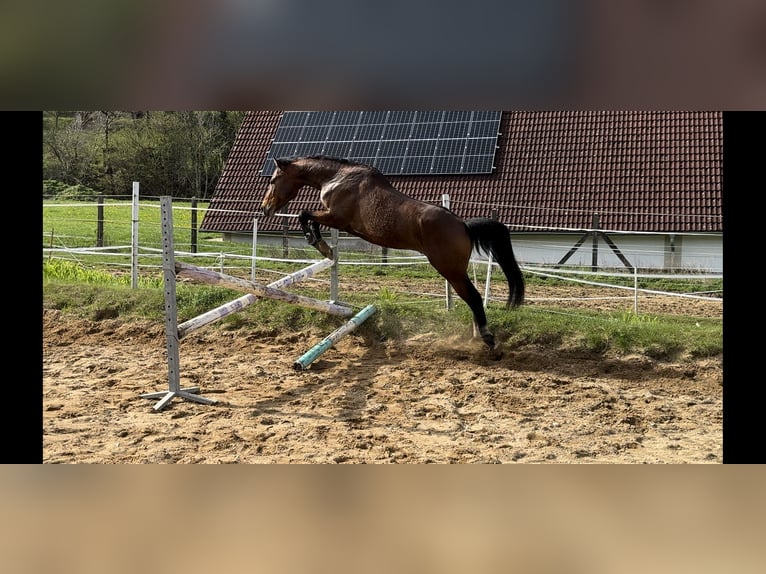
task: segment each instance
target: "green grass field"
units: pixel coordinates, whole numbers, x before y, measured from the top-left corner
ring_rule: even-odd
[[[678,316],[637,315],[626,311],[609,313],[582,311],[565,313],[557,312],[555,308],[523,307],[508,313],[502,306],[492,305],[487,310],[488,321],[496,333],[505,333],[510,347],[528,344],[563,345],[593,352],[641,352],[658,359],[674,357],[684,353],[699,357],[719,355],[723,347],[722,323],[721,319],[706,319]],[[127,278],[96,270],[85,269],[72,262],[51,262],[43,265],[43,306],[93,319],[122,317],[128,319],[138,317],[162,322],[164,315],[164,294],[160,278],[142,281],[137,289],[132,289]],[[429,331],[450,333],[467,332],[471,319],[469,308],[460,301],[450,313],[444,309],[443,301],[434,301],[426,305],[416,305],[400,302],[384,288],[375,296],[367,292],[344,298],[345,302],[361,307],[372,302],[380,310],[362,326],[381,339],[402,337]],[[223,328],[266,328],[287,332],[311,326],[327,331],[339,326],[343,320],[322,313],[270,300],[264,300],[224,319],[221,323]],[[206,285],[178,283],[177,290],[178,321],[185,321],[240,296],[239,292]],[[327,293],[308,287],[290,289],[314,298],[326,299]]]
[[[487,311],[489,323],[496,332],[505,332],[510,346],[533,343],[574,346],[591,351],[643,352],[657,358],[671,357],[683,353],[699,356],[713,356],[723,352],[722,320],[666,316],[637,315],[631,312],[606,313],[598,312],[558,313],[555,308],[522,307],[509,314],[500,305],[491,305]],[[95,319],[107,317],[139,317],[162,321],[164,314],[162,271],[141,272],[137,289],[131,289],[129,273],[116,265],[125,257],[77,254],[68,259],[43,255],[43,306]],[[380,310],[362,326],[381,338],[401,337],[427,330],[442,332],[461,332],[470,326],[470,310],[459,300],[452,312],[445,311],[443,299],[416,305],[402,301],[384,285],[375,293],[366,292],[343,299],[360,307],[373,302]],[[68,202],[45,202],[43,206],[43,247],[93,247],[96,235],[96,204]],[[222,320],[223,328],[246,328],[253,325],[289,330],[311,325],[327,330],[339,325],[341,320],[321,313],[271,301],[263,301]],[[178,315],[181,322],[242,295],[227,289],[179,282],[177,289]],[[132,205],[122,202],[106,204],[104,208],[104,243],[108,246],[130,245]],[[139,246],[161,249],[160,202],[142,202],[139,213]],[[188,249],[191,233],[191,213],[188,203],[174,205],[173,217],[175,250]],[[420,279],[433,279],[435,272],[429,265],[386,269],[385,276],[405,278],[415,286]],[[198,234],[202,252],[213,240],[216,250],[250,256],[252,247],[247,244],[221,242],[219,234]],[[680,292],[722,289],[721,280],[706,282],[678,280],[671,286],[664,278],[662,288],[672,287]],[[380,269],[373,266],[343,266],[343,281],[380,276]],[[325,300],[328,294],[308,285],[290,290]],[[527,281],[554,284],[558,281],[527,276]],[[284,263],[263,262],[275,269],[285,269]],[[205,205],[197,216],[198,225],[202,221]],[[492,281],[504,281],[498,270]],[[208,262],[194,262],[199,265],[213,265],[213,258]],[[645,280],[650,289],[657,285]]]
[[[43,201],[43,247],[91,247],[95,245],[97,234],[98,208],[96,202],[58,201]],[[104,246],[131,245],[132,236],[132,204],[128,201],[105,201],[103,208],[104,234]],[[138,217],[139,223],[139,245],[157,247],[161,246],[162,236],[160,201],[141,201],[139,207]],[[173,215],[174,241],[178,249],[188,249],[191,239],[192,210],[190,202],[173,202]],[[197,202],[197,225],[201,224],[208,202]],[[216,238],[219,234],[199,234],[200,241]]]

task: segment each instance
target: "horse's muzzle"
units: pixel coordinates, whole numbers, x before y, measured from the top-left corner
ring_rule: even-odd
[[[275,210],[273,206],[268,202],[264,201],[262,204],[262,210],[265,217],[269,217],[274,214]]]

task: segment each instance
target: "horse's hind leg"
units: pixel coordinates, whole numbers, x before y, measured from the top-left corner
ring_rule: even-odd
[[[481,296],[467,275],[458,280],[448,280],[459,296],[467,303],[473,314],[473,327],[474,337],[480,336],[484,342],[493,351],[496,347],[496,343],[494,335],[488,330],[486,315]]]

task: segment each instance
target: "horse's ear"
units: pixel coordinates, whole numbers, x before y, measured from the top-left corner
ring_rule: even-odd
[[[284,171],[285,170],[289,167],[291,163],[289,159],[285,158],[274,158],[274,161],[276,165],[279,169]]]

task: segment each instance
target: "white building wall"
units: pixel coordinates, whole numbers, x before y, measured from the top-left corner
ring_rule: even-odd
[[[682,241],[682,265],[685,269],[702,270],[709,270],[715,273],[723,273],[723,238],[722,234],[717,234],[705,235],[700,234],[683,236]]]
[[[663,270],[670,272],[683,271],[700,271],[718,273],[723,273],[723,243],[721,234],[700,235],[696,234],[671,236],[663,234],[609,234],[610,239],[624,257],[631,265],[640,269]],[[518,260],[524,263],[536,265],[551,265],[559,263],[577,243],[583,234],[513,234],[512,239],[515,252]],[[624,264],[606,241],[599,237],[597,244],[597,264],[599,268],[625,268]],[[593,260],[593,239],[589,236],[567,260],[566,265],[590,267]]]
[[[723,234],[608,234],[611,240],[631,265],[643,269],[671,272],[689,271],[723,273]],[[518,234],[512,233],[512,245],[518,261],[523,265],[554,265],[563,259],[582,237],[583,233],[550,233]],[[625,265],[604,240],[599,238],[597,246],[597,264],[600,269],[618,268],[623,269]],[[567,266],[590,267],[592,263],[593,241],[590,235],[566,261]],[[361,251],[375,254],[381,253],[381,248],[355,237],[341,237],[339,249]],[[282,235],[258,234],[259,244],[281,247],[283,243]],[[302,235],[291,235],[288,239],[288,248],[306,248],[306,242]],[[226,234],[224,240],[252,242],[252,236],[243,234],[238,235]]]

